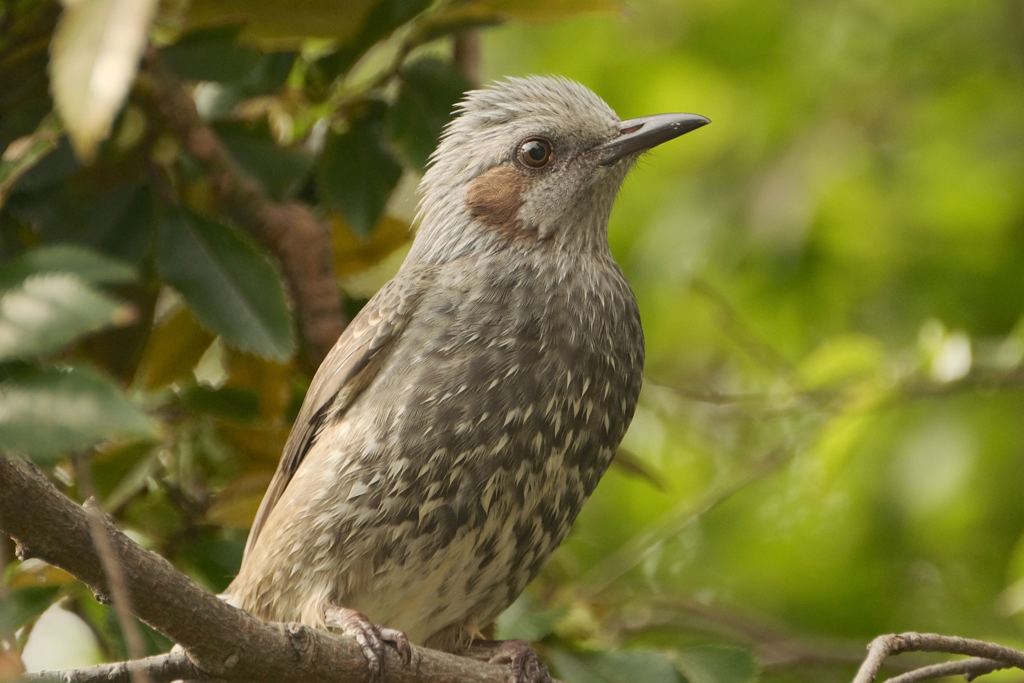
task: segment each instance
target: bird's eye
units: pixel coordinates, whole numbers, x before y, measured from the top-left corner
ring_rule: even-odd
[[[540,168],[548,164],[552,157],[552,148],[550,142],[542,138],[531,138],[520,143],[517,154],[518,160],[523,164],[531,168]]]

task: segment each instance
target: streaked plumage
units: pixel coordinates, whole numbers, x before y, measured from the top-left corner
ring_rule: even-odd
[[[606,104],[584,87],[561,78],[512,79],[468,95],[444,134],[422,183],[418,234],[402,268],[353,321],[316,374],[251,533],[240,573],[227,592],[235,603],[263,618],[323,626],[325,609],[334,604],[361,611],[374,622],[404,631],[415,642],[458,652],[515,599],[561,541],[609,463],[631,419],[641,382],[643,341],[636,301],[607,247],[606,226],[615,195],[635,154],[610,165],[597,165],[595,149],[621,135],[619,120]],[[547,168],[538,171],[515,161],[519,144],[530,136],[544,136],[554,151]]]

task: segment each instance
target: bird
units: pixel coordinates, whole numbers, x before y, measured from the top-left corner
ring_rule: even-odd
[[[664,114],[621,120],[607,103],[584,85],[558,76],[510,77],[465,94],[444,128],[420,183],[415,237],[401,267],[349,324],[314,376],[248,537],[240,570],[224,598],[260,618],[333,629],[357,639],[372,677],[382,676],[386,646],[396,648],[408,665],[412,643],[460,654],[483,651],[483,657],[507,667],[511,682],[538,683],[550,680],[546,667],[526,643],[487,641],[483,632],[518,596],[568,534],[577,515],[613,459],[633,415],[642,383],[644,340],[636,298],[611,254],[606,232],[613,203],[629,169],[643,151],[710,123],[697,114]]]

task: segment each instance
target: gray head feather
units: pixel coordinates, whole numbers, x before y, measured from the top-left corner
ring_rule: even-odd
[[[590,151],[596,146],[617,136],[619,117],[601,98],[579,83],[561,77],[533,76],[524,78],[509,78],[482,89],[468,92],[455,109],[456,117],[446,126],[420,185],[419,230],[409,261],[446,261],[471,251],[503,249],[509,245],[509,231],[498,233],[482,224],[467,207],[466,194],[474,180],[500,165],[517,170],[522,178],[522,192],[516,217],[517,229],[542,240],[552,239],[569,250],[607,249],[604,233],[611,205],[630,163],[599,167]],[[516,164],[515,155],[521,142],[535,136],[552,141],[555,161],[543,172],[533,172]]]

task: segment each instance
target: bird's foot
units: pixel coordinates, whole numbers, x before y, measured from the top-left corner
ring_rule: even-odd
[[[489,663],[506,666],[509,672],[509,683],[553,683],[549,672],[534,650],[525,642],[521,640],[508,640],[504,641],[475,641],[471,648],[476,653],[487,653]]]
[[[353,637],[360,647],[367,664],[371,681],[382,680],[386,657],[385,644],[390,645],[398,654],[403,664],[408,667],[413,661],[414,652],[407,636],[402,631],[373,624],[366,616],[357,610],[336,606],[330,606],[324,610],[325,624],[330,628],[338,630],[341,634]]]

